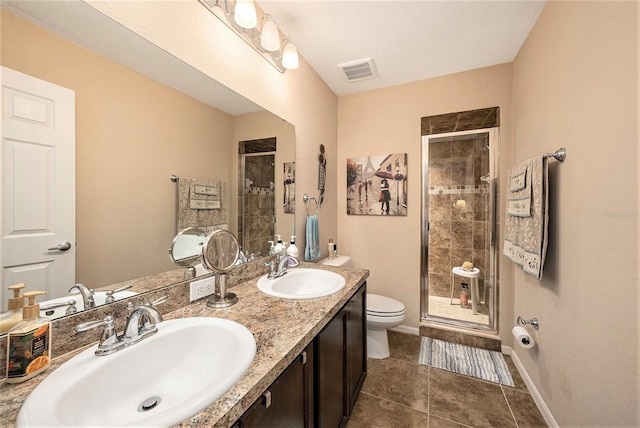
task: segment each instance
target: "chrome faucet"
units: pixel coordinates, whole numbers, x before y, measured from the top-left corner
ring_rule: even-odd
[[[70,293],[75,290],[79,291],[82,296],[84,305],[84,309],[95,308],[96,306],[94,298],[94,290],[86,287],[85,285],[78,283],[71,287],[69,290]]]
[[[157,331],[157,324],[163,321],[163,319],[160,313],[150,305],[144,305],[133,308],[131,304],[130,314],[127,319],[123,339],[128,345],[134,344],[156,333]]]
[[[161,314],[152,307],[168,300],[167,295],[150,303],[135,307],[129,302],[127,307],[129,314],[127,318],[125,329],[123,335],[118,335],[115,328],[113,316],[107,316],[102,320],[88,322],[77,325],[76,330],[80,332],[86,331],[97,327],[104,326],[104,329],[101,340],[95,352],[95,356],[104,356],[109,355],[136,343],[154,334],[158,331],[157,324],[163,321]]]
[[[293,267],[299,266],[299,261],[295,257],[288,255],[277,255],[276,258],[277,264],[277,268],[274,261],[264,264],[270,267],[270,271],[267,277],[269,279],[275,279],[280,277],[286,274],[289,261],[294,261],[291,265]]]

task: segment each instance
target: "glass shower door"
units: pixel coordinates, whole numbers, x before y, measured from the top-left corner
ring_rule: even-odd
[[[494,324],[496,309],[494,282],[494,194],[492,187],[496,169],[493,164],[496,158],[492,154],[498,129],[491,129],[424,136],[422,145],[423,219],[422,243],[423,251],[421,272],[422,280],[422,319],[484,330],[495,330]],[[467,268],[472,263],[473,268],[469,270],[460,269],[466,263]]]

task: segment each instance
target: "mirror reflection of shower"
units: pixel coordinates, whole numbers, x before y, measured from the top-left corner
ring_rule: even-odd
[[[423,230],[423,243],[427,248],[422,270],[424,298],[423,319],[482,329],[492,329],[495,316],[495,294],[491,285],[493,260],[492,233],[490,209],[492,201],[490,194],[492,179],[490,129],[423,136],[423,181],[424,185],[423,200],[428,227]],[[466,261],[480,271],[477,280],[477,296],[471,278],[454,274],[453,269],[462,267]],[[475,309],[472,308],[472,294],[475,299]]]
[[[241,245],[243,253],[248,257],[253,254],[258,255],[268,255],[269,247],[268,241],[273,240],[276,219],[275,208],[275,170],[276,138],[267,138],[256,140],[239,142],[239,154],[240,158],[239,167],[238,194],[239,198],[238,213],[238,240]]]

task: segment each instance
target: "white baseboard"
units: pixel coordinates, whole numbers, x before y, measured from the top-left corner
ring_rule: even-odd
[[[511,357],[519,373],[526,385],[532,397],[548,426],[552,428],[558,428],[558,425],[535,385],[528,374],[522,363],[519,359],[516,352],[511,347],[502,345],[502,353]]]
[[[391,329],[392,330],[401,333],[415,335],[415,336],[419,336],[419,328],[417,327],[413,327],[405,325],[400,325]]]

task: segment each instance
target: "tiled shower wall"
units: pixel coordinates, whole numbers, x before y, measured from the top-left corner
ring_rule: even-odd
[[[488,212],[489,184],[479,179],[489,172],[489,152],[486,148],[487,138],[434,142],[429,144],[429,244],[428,256],[429,278],[429,295],[449,297],[451,292],[452,268],[470,260],[480,271],[479,286],[482,297],[485,281],[489,276],[488,268],[490,264],[489,259],[489,217]],[[454,291],[454,298],[459,296],[460,284],[464,279],[457,276]]]
[[[238,216],[238,237],[243,246],[244,254],[256,253],[260,252],[263,256],[269,254],[269,241],[274,239],[275,196],[273,187],[274,183],[274,155],[262,155],[245,157],[245,178],[250,180],[252,184],[242,186],[242,175],[240,171],[239,201],[243,201],[242,211]]]

